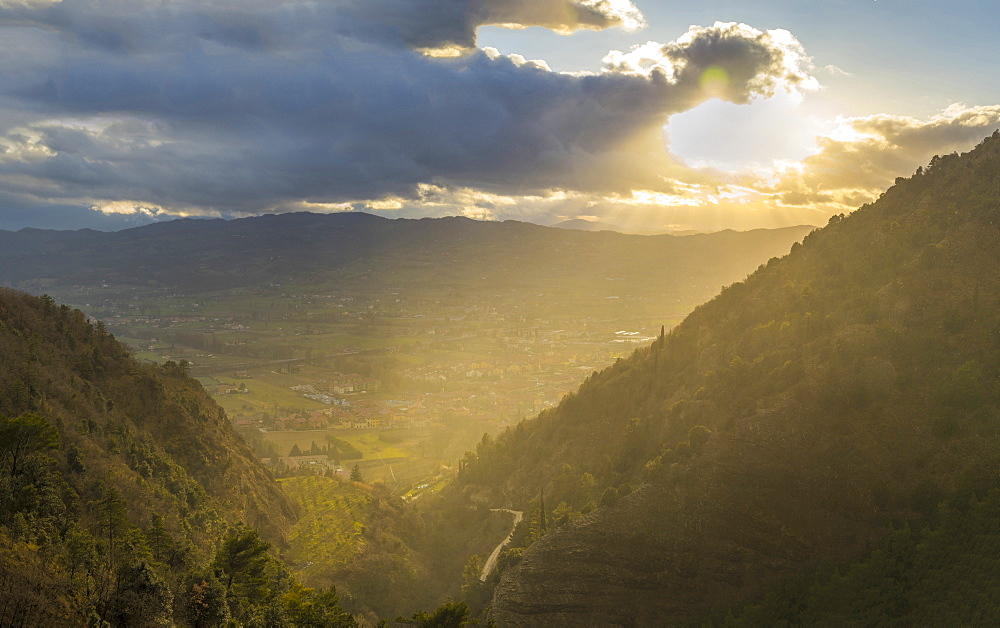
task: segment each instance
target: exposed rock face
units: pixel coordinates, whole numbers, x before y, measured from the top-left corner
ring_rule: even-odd
[[[696,622],[720,611],[720,606],[750,600],[778,578],[839,559],[860,549],[865,540],[865,507],[854,517],[824,515],[826,498],[822,493],[796,494],[794,489],[771,503],[746,495],[770,495],[772,500],[786,482],[794,484],[797,471],[778,456],[765,455],[755,469],[739,477],[733,464],[720,464],[716,455],[706,455],[705,460],[670,486],[646,486],[612,506],[605,506],[547,535],[528,548],[517,567],[507,571],[494,592],[493,617],[499,625],[662,626]],[[727,495],[708,496],[706,486],[726,481],[734,489]]]

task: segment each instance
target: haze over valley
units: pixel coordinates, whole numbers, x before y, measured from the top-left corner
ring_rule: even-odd
[[[436,472],[442,462],[451,466],[487,432],[494,434],[555,404],[590,374],[647,343],[725,285],[746,276],[762,260],[782,254],[809,231],[808,227],[677,237],[564,232],[523,223],[475,222],[464,218],[392,221],[372,216],[293,214],[208,224],[198,221],[142,227],[116,233],[24,231],[6,234],[4,281],[21,288],[46,292],[97,317],[145,362],[183,361],[263,455],[287,468],[290,447],[328,446],[327,437],[346,436],[365,452],[357,461],[367,478],[385,480],[400,494]],[[380,430],[394,430],[393,448],[377,438]],[[591,261],[584,269],[577,262],[583,254]]]

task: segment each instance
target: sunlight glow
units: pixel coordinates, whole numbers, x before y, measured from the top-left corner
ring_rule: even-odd
[[[365,202],[365,208],[372,210],[397,210],[403,208],[405,200],[398,197],[391,197]]]
[[[91,206],[91,209],[108,215],[112,214],[127,215],[139,214],[151,217],[167,211],[163,207],[155,204],[136,201],[121,200],[121,201],[100,202]],[[187,214],[171,211],[170,214],[183,217]]]
[[[646,190],[633,190],[631,198],[621,199],[621,202],[675,207],[678,206],[694,206],[698,204],[696,200],[690,196],[663,193]]]
[[[468,49],[456,46],[446,46],[448,47],[432,48],[420,48],[416,51],[428,57],[439,58],[454,58],[462,56],[471,51]]]
[[[854,126],[854,120],[841,117],[838,116],[835,122],[835,127],[830,131],[823,135],[837,142],[851,143],[858,142],[875,137],[877,137],[873,134],[860,131]]]
[[[787,170],[789,162],[797,162],[817,152],[816,136],[823,134],[824,127],[819,121],[803,112],[800,107],[804,98],[802,94],[794,91],[779,90],[770,98],[757,98],[745,106],[713,99],[688,111],[672,116],[665,128],[665,139],[669,151],[690,167],[730,172],[772,170],[780,165]],[[722,78],[710,75],[710,67],[702,78],[702,82],[717,85]]]
[[[341,213],[354,211],[354,206],[350,203],[329,203],[304,201],[295,205],[295,211],[305,211],[317,213]]]

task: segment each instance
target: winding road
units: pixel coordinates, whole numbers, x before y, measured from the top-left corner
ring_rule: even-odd
[[[496,512],[507,512],[514,515],[514,520],[510,534],[494,549],[484,565],[480,578],[481,582],[485,582],[491,571],[495,568],[498,557],[500,553],[506,545],[510,543],[513,537],[514,531],[517,525],[521,520],[523,516],[523,512],[500,508],[490,510]]]

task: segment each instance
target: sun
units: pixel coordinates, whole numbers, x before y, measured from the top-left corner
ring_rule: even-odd
[[[803,98],[800,94],[780,90],[771,98],[758,98],[743,106],[714,98],[688,111],[673,115],[664,128],[665,141],[670,152],[689,166],[697,168],[710,168],[727,172],[773,168],[778,164],[798,161],[819,151],[814,138],[821,133],[821,124],[800,107]],[[724,89],[728,77],[724,69],[711,66],[702,73],[701,82],[707,92]]]

